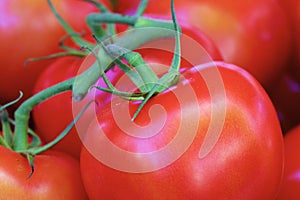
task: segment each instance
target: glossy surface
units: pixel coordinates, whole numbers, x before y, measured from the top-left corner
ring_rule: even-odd
[[[87,197],[84,189],[82,183],[79,170],[79,162],[67,155],[59,152],[49,151],[35,157],[35,170],[32,176],[28,179],[31,169],[26,158],[1,146],[0,147],[0,154],[1,158],[0,163],[0,199],[4,199],[11,200],[15,199],[30,200],[36,200],[43,199],[47,200],[60,199],[64,199],[85,200]]]
[[[258,82],[243,70],[230,64],[218,63],[218,69],[224,82],[224,89],[217,84],[216,79],[210,82],[208,77],[215,77],[216,69],[212,63],[203,65],[199,72],[193,68],[184,72],[178,85],[152,98],[145,106],[134,122],[130,122],[130,118],[138,106],[136,102],[129,103],[120,99],[116,98],[101,111],[91,124],[85,136],[84,143],[85,147],[81,153],[80,162],[83,181],[90,200],[102,199],[203,199],[274,199],[277,195],[283,171],[283,140],[278,118],[270,100]],[[216,134],[220,134],[213,148],[203,153],[203,144],[207,145],[208,130],[212,128],[212,124],[216,124],[209,136],[214,138]],[[166,147],[169,149],[168,153],[159,152]],[[191,144],[183,147],[193,137]],[[170,149],[169,144],[175,144],[174,149]],[[180,150],[183,150],[183,154],[177,157]],[[160,165],[166,161],[167,165]],[[218,124],[222,119],[224,123]],[[168,163],[170,159],[174,161]]]

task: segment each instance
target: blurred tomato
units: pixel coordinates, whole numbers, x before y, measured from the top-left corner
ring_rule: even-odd
[[[1,67],[0,79],[2,83],[0,87],[0,104],[13,100],[19,95],[19,91],[23,91],[24,95],[23,100],[32,94],[33,85],[41,72],[51,61],[41,61],[29,63],[25,69],[24,62],[29,58],[44,56],[60,51],[58,43],[61,37],[67,33],[64,30],[50,9],[46,0],[0,0],[0,34],[1,50],[0,69]],[[81,32],[87,29],[85,22],[85,16],[89,13],[96,10],[94,6],[86,2],[79,0],[52,0],[54,6],[61,15],[76,31]]]
[[[290,52],[290,30],[288,24],[286,15],[282,8],[275,2],[270,0],[235,1],[229,2],[226,0],[218,0],[214,1],[206,0],[175,0],[175,9],[179,19],[185,20],[200,29],[213,40],[220,51],[225,61],[241,66],[255,76],[266,89],[271,90],[286,67]],[[146,12],[148,14],[164,14],[171,18],[170,9],[170,0],[150,0]],[[127,1],[125,0],[118,0],[116,12],[130,14],[134,13],[139,2],[138,0]]]
[[[285,10],[289,18],[292,34],[291,34],[293,46],[292,59],[290,70],[290,74],[300,83],[300,1],[298,0],[277,0],[280,4]]]

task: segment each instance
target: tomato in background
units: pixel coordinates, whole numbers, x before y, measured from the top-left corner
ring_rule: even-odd
[[[51,151],[50,150],[35,156],[34,162],[35,170],[31,177],[29,179],[28,177],[31,171],[28,161],[25,157],[2,146],[0,146],[0,158],[1,156],[0,165],[0,199],[11,199],[34,200],[44,199],[45,200],[62,199],[83,200],[87,199],[86,193],[83,186],[80,174],[79,165],[78,161],[68,155],[61,152]]]
[[[214,63],[197,66],[202,69],[201,74],[194,67],[182,73],[182,78],[177,85],[162,93],[155,96],[148,101],[132,125],[128,113],[133,114],[139,104],[135,102],[126,102],[117,97],[97,114],[97,118],[91,123],[83,141],[85,146],[81,153],[80,162],[83,181],[90,200],[103,199],[220,199],[275,199],[280,185],[283,171],[283,142],[281,130],[275,110],[269,98],[259,83],[245,71],[230,64],[218,62],[216,64],[224,82],[224,88],[219,88],[215,80],[206,79],[214,74]],[[163,151],[165,147],[175,141],[180,127],[184,136],[176,141],[181,144],[186,142],[193,132],[197,133],[191,144],[181,157],[163,168],[145,173],[141,172],[122,171],[118,167],[114,167],[116,163],[133,168],[155,166],[165,159],[168,160],[181,145],[175,146],[175,151]],[[222,120],[222,110],[225,110],[225,118],[220,137],[211,151],[204,158],[199,158],[199,151],[204,142],[204,138],[213,120]],[[193,89],[196,100],[190,100],[188,91],[190,91],[189,85]],[[165,152],[164,157],[147,156],[161,151]],[[210,80],[215,93],[211,94],[207,85]],[[116,147],[121,148],[120,152],[128,152],[123,157],[116,152]],[[219,100],[212,104],[212,96],[216,96]],[[157,112],[153,111],[159,107],[164,107]],[[140,132],[135,127],[142,127]],[[197,108],[199,109],[200,117],[198,117]],[[128,159],[131,154],[135,154],[129,160]],[[199,121],[199,126],[194,128]]]
[[[267,0],[265,1],[258,0],[250,1],[233,1],[229,3],[225,0],[209,1],[211,0],[175,0],[175,9],[179,20],[185,20],[196,27],[200,29],[209,37],[210,37],[219,49],[225,61],[235,64],[242,67],[251,73],[266,89],[271,90],[287,66],[289,57],[291,44],[290,37],[291,32],[289,28],[286,15],[282,8],[276,2]],[[170,0],[150,0],[145,14],[164,14],[171,18],[170,7]],[[138,0],[129,1],[123,0],[118,0],[115,11],[128,14],[133,14],[139,2]]]
[[[293,43],[292,60],[291,66],[289,70],[290,70],[290,75],[293,76],[300,84],[300,1],[296,0],[277,0],[279,3],[285,10],[289,18],[291,28],[292,32],[291,34]]]
[[[219,50],[216,45],[209,36],[208,37],[205,33],[186,21],[180,20],[179,25],[181,29],[181,55],[183,59],[189,62],[193,65],[197,65],[214,60],[215,61],[223,61],[223,58]],[[175,42],[175,38],[163,38],[165,39],[160,39],[149,42],[144,45],[140,48],[150,47],[154,49],[160,49],[172,52],[174,51]],[[144,17],[152,18],[160,20],[164,20],[169,19],[165,15],[153,14],[145,14]],[[157,30],[160,31],[165,31],[163,30]],[[160,60],[162,57],[160,55]],[[171,58],[170,59],[171,62]]]
[[[2,83],[0,87],[0,105],[16,99],[19,95],[19,91],[23,91],[24,95],[23,100],[30,96],[32,93],[34,83],[41,72],[51,61],[41,61],[29,63],[24,69],[24,62],[29,58],[45,56],[60,51],[58,43],[61,37],[67,34],[66,33],[50,9],[46,0],[0,0],[0,30],[1,54],[0,65],[1,69],[0,78]],[[79,0],[52,0],[54,6],[61,15],[76,31],[81,32],[88,29],[85,23],[85,16],[89,13],[97,10],[92,4]]]
[[[285,152],[285,161],[284,174],[282,186],[277,199],[280,200],[298,200],[300,197],[300,178],[299,174],[300,168],[300,160],[299,156],[300,146],[300,125],[298,125],[287,133],[284,138]]]

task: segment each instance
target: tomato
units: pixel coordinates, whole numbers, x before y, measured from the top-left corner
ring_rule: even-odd
[[[270,95],[271,98],[282,119],[281,119],[284,132],[286,132],[295,126],[300,123],[300,104],[299,106],[300,98],[300,83],[288,72],[284,74],[283,78],[278,81],[279,83],[278,85]]]
[[[300,164],[299,154],[300,140],[300,125],[298,125],[287,133],[285,136],[284,140],[285,150],[285,164],[283,181],[281,189],[279,193],[278,200],[285,200],[287,199],[291,200],[295,200],[300,198],[300,180],[299,176]]]
[[[300,20],[300,3],[299,1],[291,0],[277,0],[280,4],[285,10],[288,15],[292,31],[291,37],[293,42],[292,60],[290,70],[290,74],[300,83],[300,33],[300,26],[299,28]]]
[[[291,32],[289,28],[285,13],[277,3],[273,1],[262,1],[258,0],[250,1],[236,1],[229,3],[225,0],[212,1],[206,0],[175,0],[175,9],[179,20],[185,20],[201,30],[212,39],[220,51],[225,61],[235,64],[242,67],[251,73],[266,89],[271,90],[276,84],[277,80],[286,68],[291,46],[290,37]],[[164,14],[171,18],[170,0],[150,0],[145,14]],[[139,1],[129,1],[119,0],[116,7],[116,12],[130,14],[134,13]]]
[[[15,152],[0,146],[0,153],[1,157],[0,166],[0,199],[5,199],[9,200],[18,199],[28,200],[49,199],[74,199],[82,200],[87,198],[80,175],[79,165],[78,161],[67,155],[60,152],[50,151],[50,150],[42,154],[35,156],[34,167],[35,165],[35,171],[29,179],[28,177],[31,171],[31,169],[26,158]]]
[[[49,142],[55,138],[73,119],[89,101],[96,99],[97,105],[95,109],[99,110],[102,106],[108,102],[111,95],[100,91],[96,92],[94,88],[89,94],[84,101],[74,105],[72,105],[72,95],[70,91],[57,95],[38,105],[33,110],[33,119],[37,131],[46,142]],[[78,58],[68,57],[58,59],[43,72],[37,81],[34,90],[34,94],[50,86],[72,77],[80,73],[92,64],[95,60],[94,56],[91,55],[86,58]],[[183,54],[190,62],[197,63],[210,61],[211,59],[218,60],[222,60],[219,52],[211,41],[203,34],[199,31],[192,31],[185,27],[185,32],[188,32],[189,36],[182,36],[182,46]],[[161,46],[162,41],[158,40],[151,42],[141,47],[137,50],[144,58],[149,63],[153,64],[158,63],[157,57],[153,55],[160,53],[160,63],[162,63],[166,66],[170,66],[173,57],[174,39],[164,39]],[[66,137],[53,148],[66,151],[77,157],[78,157],[81,147],[80,135],[78,138],[78,127],[82,128],[83,127],[80,125],[75,126]],[[122,71],[115,66],[113,70],[110,70],[107,74],[108,77],[113,83],[122,75]],[[89,122],[88,116],[81,120],[76,124],[82,124],[86,127]],[[97,84],[103,87],[107,87],[101,78]],[[122,90],[127,87],[123,85],[122,87],[118,87],[118,89]],[[187,62],[183,59],[183,65],[187,67]],[[48,124],[50,120],[51,125]],[[198,48],[198,50],[193,49]],[[166,67],[162,69],[163,71]]]
[[[211,61],[211,60],[218,61],[223,61],[223,58],[219,50],[216,45],[211,39],[211,38],[202,31],[196,28],[191,24],[184,21],[180,21],[179,24],[182,32],[181,39],[181,48],[182,54],[181,52],[182,57],[195,65]],[[173,52],[175,43],[175,41],[172,37],[172,39],[164,39],[152,41],[141,47],[142,48],[150,47],[158,49],[168,50],[169,52]],[[157,15],[151,14],[153,15],[144,15],[147,17],[164,20],[167,19],[165,15]]]
[[[60,51],[58,43],[61,37],[67,34],[66,33],[50,9],[46,0],[39,1],[29,0],[2,0],[0,3],[0,30],[1,52],[1,58],[0,63],[1,69],[0,78],[3,84],[0,87],[0,105],[18,98],[20,89],[24,94],[23,100],[32,95],[33,86],[37,78],[41,72],[50,62],[49,60],[29,63],[25,69],[24,62],[29,58],[45,56]],[[85,16],[89,13],[97,10],[94,6],[86,2],[75,0],[52,0],[54,6],[62,16],[76,31],[80,32],[88,30],[85,23]],[[73,16],[76,11],[76,17]]]
[[[145,105],[133,123],[130,119],[140,103],[136,101],[130,102],[116,97],[100,111],[95,116],[83,138],[84,147],[80,157],[81,173],[86,190],[90,199],[236,199],[274,199],[278,193],[283,171],[283,140],[279,121],[272,103],[264,90],[258,82],[244,70],[234,65],[221,62],[210,62],[183,71],[179,84],[151,98]],[[117,84],[123,85],[127,83],[125,79]]]

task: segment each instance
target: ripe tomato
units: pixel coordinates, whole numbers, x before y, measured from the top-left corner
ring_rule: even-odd
[[[140,103],[135,101],[129,102],[116,97],[97,114],[84,135],[84,147],[81,153],[80,162],[83,181],[87,192],[90,199],[236,199],[274,199],[278,193],[283,171],[283,140],[280,125],[274,107],[263,89],[257,81],[245,71],[233,65],[220,62],[200,65],[184,71],[178,84],[150,99],[144,107],[133,123],[130,119]],[[127,84],[121,80],[119,84]]]
[[[46,0],[39,1],[31,0],[1,0],[0,5],[0,31],[1,53],[0,65],[1,69],[0,78],[3,84],[0,87],[0,104],[5,103],[17,98],[20,90],[24,93],[24,100],[31,95],[34,83],[41,72],[51,61],[41,61],[29,63],[24,69],[24,62],[29,58],[44,56],[60,51],[58,43],[61,37],[66,34],[62,27],[50,9]],[[85,16],[89,13],[96,10],[94,6],[86,2],[75,0],[52,0],[54,6],[62,16],[76,31],[81,32],[87,28],[85,22]]]
[[[236,1],[229,3],[225,0],[209,1],[211,0],[175,0],[175,9],[178,16],[179,20],[185,20],[201,30],[210,37],[219,49],[225,61],[235,64],[242,67],[251,73],[269,90],[276,84],[278,78],[286,67],[290,51],[290,31],[285,14],[276,2],[256,0],[252,1]],[[164,14],[171,18],[170,0],[150,0],[145,14]],[[135,0],[129,1],[119,0],[116,7],[116,12],[130,14],[134,13],[139,1]]]
[[[300,149],[300,125],[298,125],[298,126],[289,131],[285,136],[284,140],[285,150],[285,164],[283,181],[281,189],[279,193],[278,200],[296,200],[300,198],[300,179],[299,175],[300,165],[299,153]]]
[[[285,10],[288,15],[292,31],[291,38],[292,36],[293,46],[292,57],[292,61],[290,69],[291,75],[292,76],[300,83],[300,26],[299,28],[300,20],[300,1],[292,0],[277,0],[282,6]]]
[[[39,155],[35,156],[34,167],[35,165],[35,170],[32,176],[28,179],[31,169],[26,158],[0,145],[0,154],[1,158],[0,165],[0,199],[5,199],[9,200],[18,199],[26,200],[51,199],[67,199],[82,200],[87,199],[86,193],[84,189],[80,175],[79,164],[75,159],[61,152],[49,151]]]

